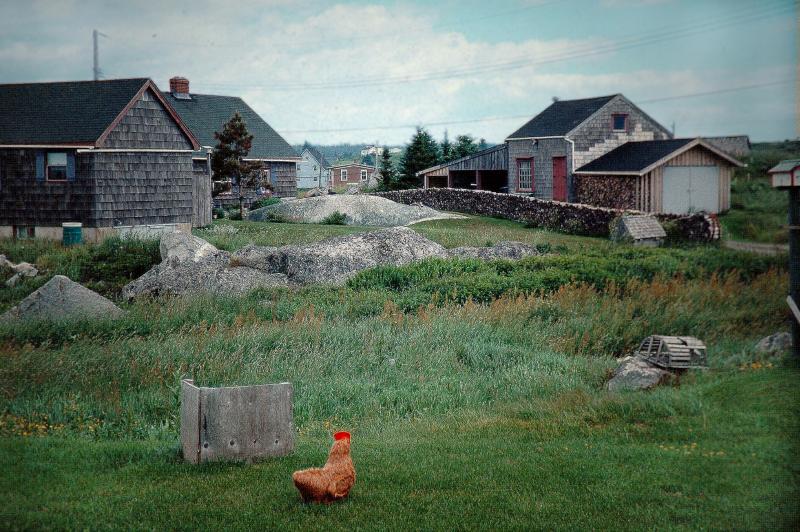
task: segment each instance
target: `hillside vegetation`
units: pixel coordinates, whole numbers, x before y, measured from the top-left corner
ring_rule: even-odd
[[[753,350],[759,337],[787,328],[785,257],[758,257],[708,246],[656,249],[614,246],[603,240],[550,233],[499,220],[474,218],[420,223],[413,228],[447,246],[523,240],[547,254],[518,262],[428,261],[407,266],[364,271],[342,288],[312,286],[297,290],[257,290],[240,299],[219,294],[123,304],[129,314],[120,320],[59,324],[0,325],[0,464],[1,528],[87,528],[99,523],[118,528],[408,528],[477,528],[791,528],[796,526],[800,471],[794,459],[799,422],[800,375],[781,353],[765,354]],[[289,381],[293,383],[297,448],[291,456],[251,465],[221,463],[197,467],[183,464],[179,455],[179,381],[184,376],[208,386]],[[696,335],[709,345],[710,370],[685,373],[676,384],[644,393],[609,394],[603,387],[619,356],[630,352],[644,336],[655,333]],[[304,506],[291,483],[292,470],[324,463],[332,430],[351,430],[358,480],[349,500],[328,507]],[[152,251],[151,244],[119,241],[101,270],[85,270],[102,247],[90,245],[64,251],[57,245],[0,243],[0,253],[44,261],[48,276],[58,271],[86,272],[89,282],[118,279],[116,262],[130,255],[127,245]],[[198,233],[227,250],[252,242],[268,245],[309,241],[358,229],[353,227],[225,222]],[[35,279],[3,299],[8,307],[41,282]]]

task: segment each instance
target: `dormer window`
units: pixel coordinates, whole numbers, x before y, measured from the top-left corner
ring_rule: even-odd
[[[48,152],[46,156],[46,179],[52,181],[62,181],[67,179],[67,156],[66,152]]]
[[[627,122],[628,114],[612,114],[612,126],[614,131],[627,131]]]

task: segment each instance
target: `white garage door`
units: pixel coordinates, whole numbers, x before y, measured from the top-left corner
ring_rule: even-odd
[[[670,166],[664,167],[663,180],[663,212],[681,214],[702,211],[716,214],[719,210],[719,166],[697,166],[691,167]]]

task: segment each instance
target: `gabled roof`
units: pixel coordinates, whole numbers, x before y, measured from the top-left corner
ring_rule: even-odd
[[[704,140],[722,150],[738,158],[748,157],[751,151],[751,146],[749,136],[745,135],[730,135],[732,136],[703,137]]]
[[[538,137],[564,136],[587,119],[618,95],[615,95],[573,100],[562,100],[556,101],[508,137],[508,139]]]
[[[317,161],[322,168],[330,168],[331,166],[330,164],[321,152],[312,146],[309,145],[304,147],[304,151],[308,150],[311,154]]]
[[[416,172],[415,176],[421,176],[446,167],[457,166],[473,159],[479,158],[497,151],[507,150],[507,144],[503,143],[474,153],[448,162],[436,165]]]
[[[642,175],[670,159],[696,146],[701,146],[735,166],[743,166],[743,164],[730,155],[711,145],[699,138],[686,138],[684,139],[675,139],[628,142],[581,167],[574,172],[578,174],[607,174]]]
[[[771,174],[774,173],[789,172],[800,166],[800,159],[791,159],[789,160],[784,160],[780,161],[777,165],[767,171]]]
[[[158,89],[152,81],[146,78],[108,80],[7,84],[0,85],[0,145],[76,145],[99,146],[108,134],[146,89],[150,89],[197,149],[196,140],[171,107],[163,99]]]
[[[377,168],[373,166],[358,162],[345,162],[343,163],[339,163],[332,166],[329,168],[338,168],[351,167],[351,166],[363,168],[371,170],[376,170]]]
[[[214,146],[218,143],[214,136],[214,132],[220,132],[235,113],[239,112],[246,124],[249,133],[253,135],[252,147],[246,159],[290,159],[295,160],[300,158],[291,146],[251,108],[240,97],[197,94],[192,93],[190,98],[175,98],[170,92],[163,92],[164,96],[175,109],[203,146]]]

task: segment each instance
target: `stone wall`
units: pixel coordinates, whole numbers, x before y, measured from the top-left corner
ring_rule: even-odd
[[[609,237],[609,224],[624,211],[619,210],[572,203],[555,202],[526,196],[460,189],[412,189],[379,193],[375,195],[406,204],[421,204],[438,210],[503,218],[572,234],[601,237]],[[710,217],[700,214],[685,216],[666,214],[653,215],[662,222],[672,222],[673,230],[671,236],[693,241],[707,241],[719,238],[718,224]]]

